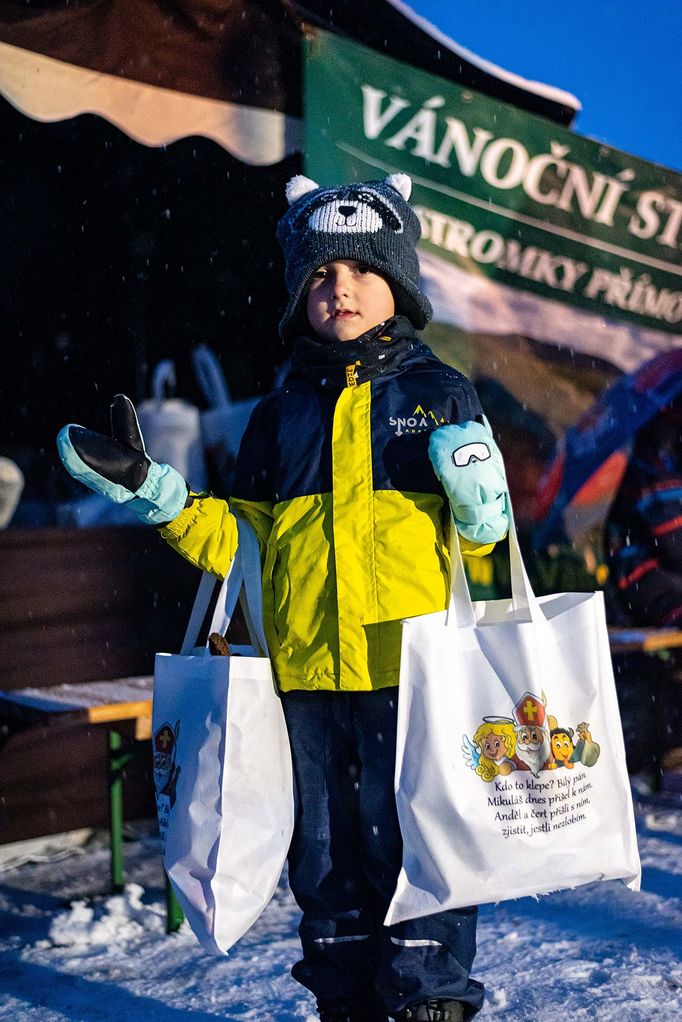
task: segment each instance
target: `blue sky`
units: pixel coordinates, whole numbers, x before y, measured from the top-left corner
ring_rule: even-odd
[[[574,130],[628,152],[682,172],[682,0],[570,0],[561,4],[542,0],[406,0],[410,6],[461,45],[480,56],[522,76],[566,89],[580,100],[583,108],[573,125]]]

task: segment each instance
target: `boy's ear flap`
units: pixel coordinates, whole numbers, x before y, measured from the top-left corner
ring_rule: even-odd
[[[405,201],[408,201],[412,190],[412,180],[407,174],[401,173],[394,173],[389,175],[385,179],[385,183],[391,187],[399,193]]]
[[[286,195],[289,205],[291,205],[303,196],[318,189],[319,185],[311,179],[303,175],[296,175],[288,181],[286,188]]]

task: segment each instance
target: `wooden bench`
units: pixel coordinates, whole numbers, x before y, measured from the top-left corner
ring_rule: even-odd
[[[132,754],[126,747],[126,740],[143,741],[151,738],[152,689],[153,679],[150,675],[114,680],[0,691],[0,713],[5,717],[33,725],[40,724],[47,726],[84,723],[103,727],[107,731],[110,841],[110,870],[112,891],[123,891],[124,879],[123,835],[123,774]],[[176,929],[182,917],[178,918],[179,908],[167,883],[166,890],[168,931]]]
[[[121,891],[123,884],[123,863],[122,840],[123,815],[122,796],[123,770],[128,758],[123,750],[124,738],[119,725],[132,721],[134,740],[151,739],[151,697],[153,680],[150,676],[106,681],[61,685],[42,688],[26,688],[0,693],[0,711],[4,716],[32,724],[52,725],[85,723],[104,726],[108,734],[111,853],[111,878],[113,891]]]

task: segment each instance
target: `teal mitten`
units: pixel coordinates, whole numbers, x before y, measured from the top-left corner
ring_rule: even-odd
[[[64,427],[56,438],[60,457],[66,469],[72,476],[95,492],[105,496],[116,503],[124,504],[145,523],[156,525],[166,524],[177,516],[185,506],[189,491],[187,484],[180,474],[169,465],[155,463],[147,456],[133,403],[124,395],[118,393],[111,404],[111,438],[71,423]]]
[[[441,482],[450,503],[457,530],[465,539],[478,544],[494,543],[505,537],[509,527],[509,519],[507,511],[508,491],[502,456],[495,442],[487,419],[482,422],[469,421],[460,425],[446,425],[432,431],[429,444],[429,456],[437,476]]]

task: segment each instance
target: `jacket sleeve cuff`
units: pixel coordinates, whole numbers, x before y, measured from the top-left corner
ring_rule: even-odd
[[[496,499],[479,505],[475,507],[469,507],[458,505],[452,507],[453,516],[458,533],[465,539],[478,544],[493,544],[504,538],[508,531],[509,525],[509,518],[506,511],[506,496],[501,496]]]
[[[473,542],[460,536],[459,541],[462,555],[468,557],[483,557],[489,555],[494,550],[496,543],[486,543],[482,544]]]
[[[146,480],[128,503],[129,509],[143,522],[154,525],[162,525],[176,519],[183,511],[188,492],[188,486],[184,479],[172,466],[150,462]]]

